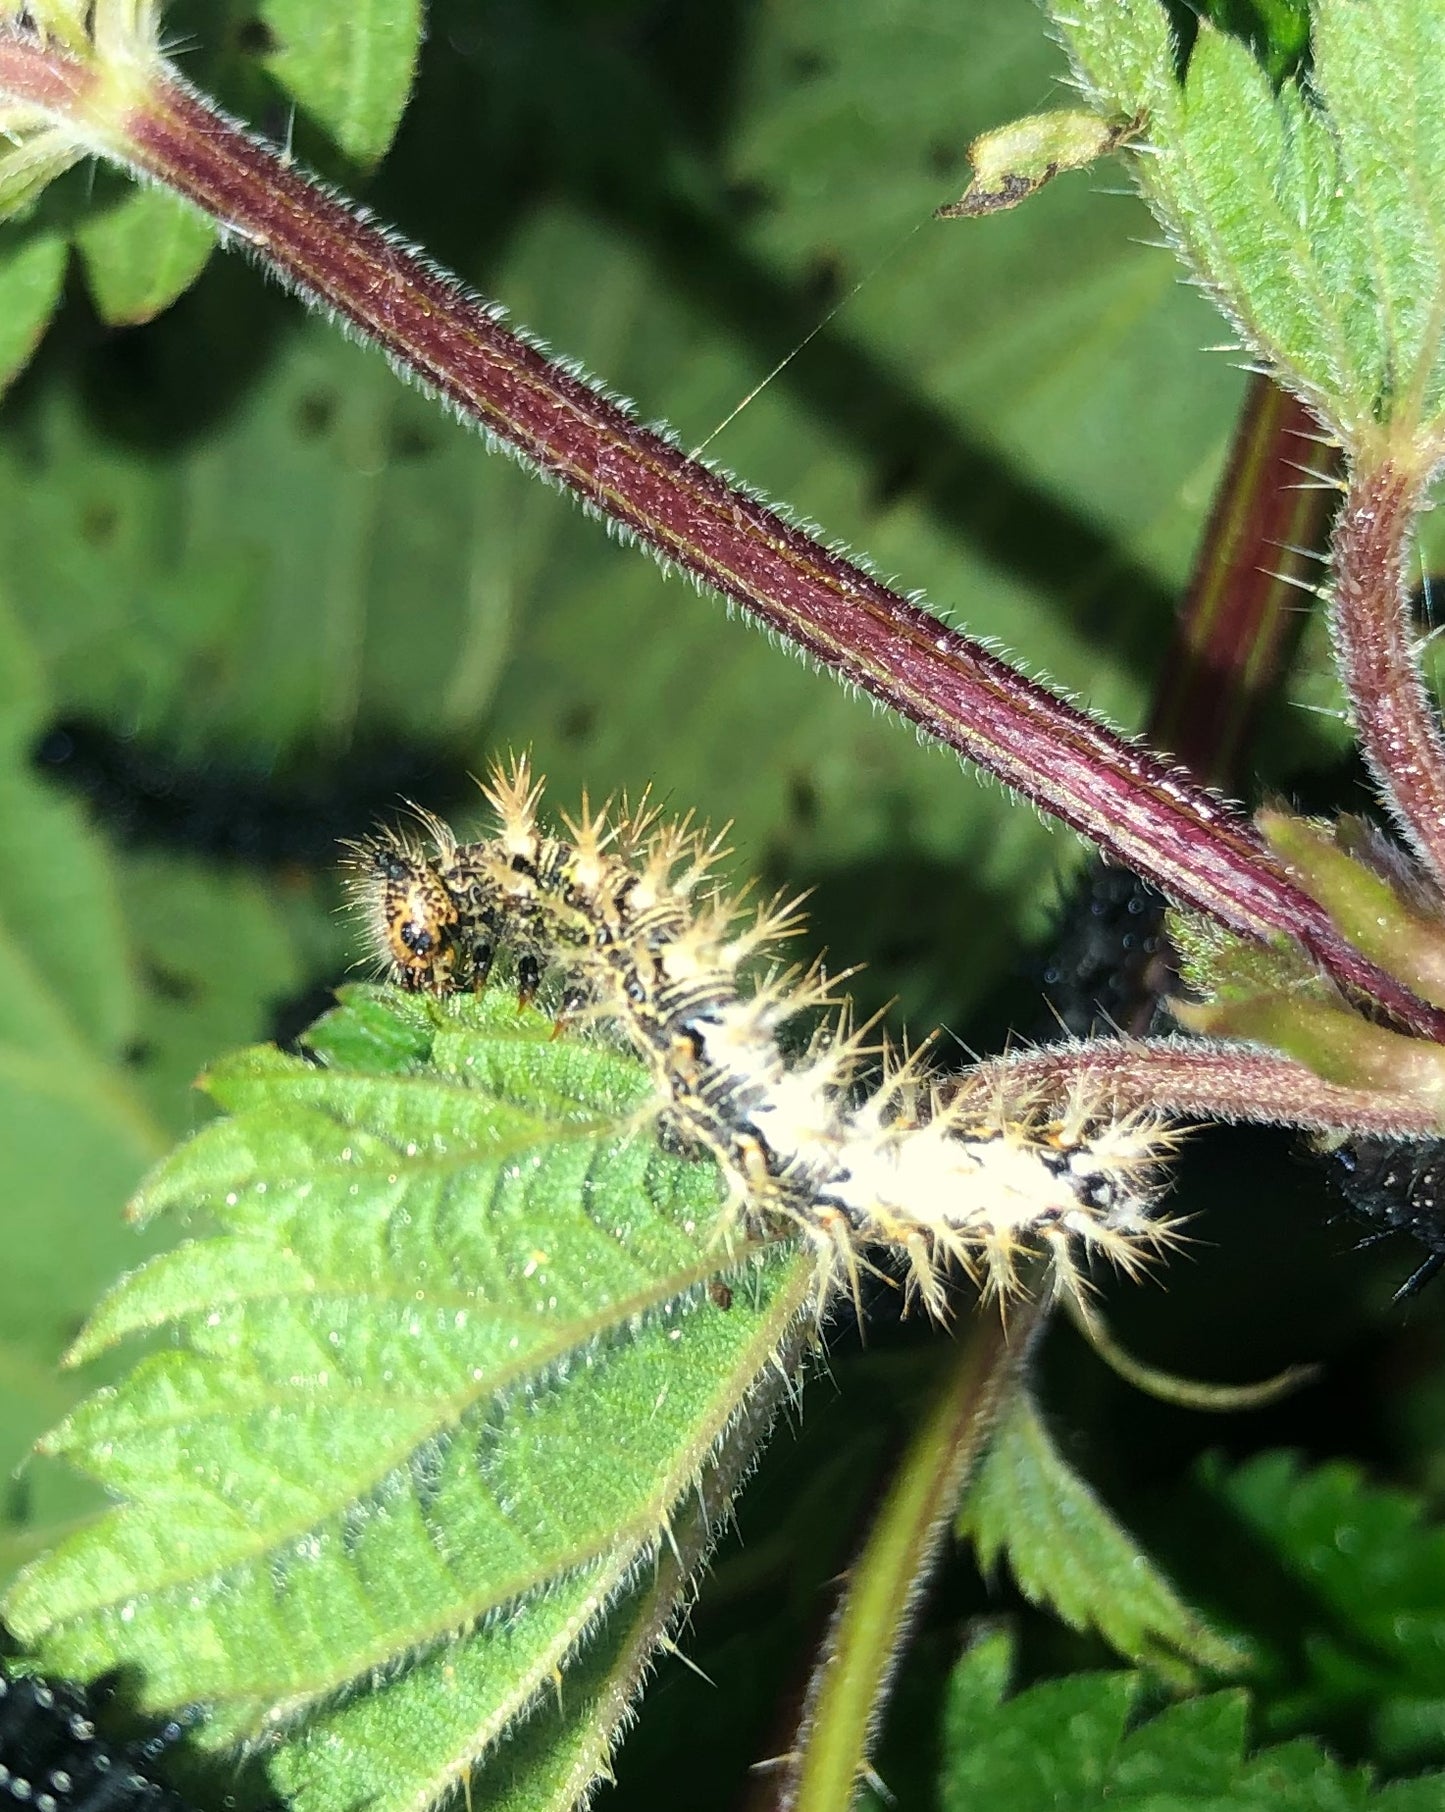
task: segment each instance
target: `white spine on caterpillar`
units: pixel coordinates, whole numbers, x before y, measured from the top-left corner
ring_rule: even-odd
[[[495,836],[464,844],[428,813],[415,814],[430,843],[388,830],[348,846],[349,886],[380,966],[404,986],[444,994],[483,985],[498,950],[514,957],[519,990],[530,996],[547,970],[562,977],[566,1011],[599,1018],[652,1068],[662,1113],[680,1137],[713,1153],[730,1188],[723,1229],[802,1234],[818,1253],[821,1299],[842,1282],[854,1288],[870,1249],[892,1249],[907,1257],[910,1286],[935,1316],[946,1312],[945,1272],[954,1265],[992,1295],[1016,1294],[1034,1260],[1046,1264],[1053,1287],[1085,1299],[1084,1265],[1097,1254],[1132,1275],[1179,1234],[1153,1212],[1177,1131],[1149,1112],[1122,1113],[1081,1081],[1063,1103],[1020,1095],[1003,1081],[984,1110],[926,1071],[919,1051],[901,1061],[851,1022],[846,1001],[822,968],[780,968],[775,952],[803,926],[797,900],[750,907],[714,879],[723,844],[690,821],[669,822],[647,802],[563,820],[564,836],[549,835],[537,823],[542,789],[524,758],[494,771],[485,792],[499,819]],[[792,1018],[832,1012],[802,1052],[787,1053],[779,1035]],[[859,1079],[881,1057],[884,1079],[869,1092]]]

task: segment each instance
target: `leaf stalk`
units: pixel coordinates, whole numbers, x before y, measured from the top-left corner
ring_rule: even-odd
[[[796,1747],[783,1763],[773,1802],[777,1812],[837,1812],[853,1803],[858,1786],[869,1777],[869,1757],[895,1666],[963,1488],[979,1463],[1005,1401],[1023,1382],[1036,1341],[1049,1320],[1049,1303],[1042,1297],[1015,1307],[1006,1326],[996,1310],[973,1316],[891,1480],[886,1497],[850,1570],[809,1684]]]
[[[1001,1071],[1006,1071],[1010,1088],[1035,1089],[1046,1098],[1063,1098],[1080,1085],[1115,1100],[1119,1111],[1155,1110],[1190,1121],[1211,1120],[1296,1127],[1311,1131],[1417,1138],[1439,1135],[1439,1110],[1421,1094],[1354,1087],[1325,1079],[1299,1061],[1272,1050],[1196,1038],[1162,1037],[1127,1040],[1112,1038],[1064,1042],[1025,1050],[973,1067],[958,1085],[983,1106],[998,1093]]]

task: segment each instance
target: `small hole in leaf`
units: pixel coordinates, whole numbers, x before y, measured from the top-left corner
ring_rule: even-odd
[[[813,256],[802,275],[801,292],[805,304],[811,309],[825,310],[833,306],[842,294],[847,276],[846,267],[838,254],[830,250],[818,250]]]
[[[570,707],[563,715],[560,727],[564,739],[573,744],[584,744],[595,729],[596,717],[595,707],[591,704],[579,702]]]
[[[237,29],[235,40],[237,50],[244,55],[258,57],[274,56],[283,46],[267,21],[257,16],[243,21]]]
[[[336,411],[336,400],[331,394],[314,392],[302,399],[297,411],[297,426],[302,435],[308,438],[314,438],[326,432],[334,422]]]
[[[104,547],[112,541],[119,526],[119,513],[110,502],[89,505],[82,514],[81,525],[82,538],[96,547]]]
[[[390,451],[394,459],[401,461],[419,459],[435,451],[436,443],[434,439],[415,424],[394,424],[389,437]]]

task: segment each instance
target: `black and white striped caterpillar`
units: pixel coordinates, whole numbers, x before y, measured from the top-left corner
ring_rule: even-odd
[[[494,836],[464,843],[430,813],[415,810],[420,833],[387,829],[348,845],[349,888],[380,966],[403,986],[440,995],[484,985],[497,955],[506,950],[526,998],[549,971],[561,977],[563,1010],[601,1020],[652,1068],[660,1111],[678,1137],[715,1155],[730,1187],[723,1229],[802,1234],[817,1251],[821,1297],[856,1281],[870,1249],[889,1248],[905,1256],[911,1288],[934,1316],[944,1316],[950,1265],[999,1297],[1019,1291],[1034,1260],[1047,1264],[1054,1287],[1084,1298],[1083,1264],[1098,1254],[1131,1275],[1178,1234],[1154,1212],[1175,1131],[1151,1112],[1122,1112],[1083,1083],[1061,1104],[1000,1084],[985,1111],[927,1071],[918,1052],[901,1059],[851,1022],[848,1005],[822,967],[782,967],[777,951],[802,925],[796,900],[752,906],[715,880],[723,844],[687,819],[672,822],[647,802],[563,820],[563,834],[548,833],[537,821],[542,788],[525,758],[494,771],[485,792],[498,817]],[[789,1020],[832,1014],[796,1052],[780,1041]],[[869,1065],[883,1073],[870,1089],[860,1085]]]

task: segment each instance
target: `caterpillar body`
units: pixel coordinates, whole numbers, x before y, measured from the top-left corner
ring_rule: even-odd
[[[1395,1301],[1404,1301],[1422,1291],[1445,1267],[1445,1143],[1439,1140],[1405,1141],[1361,1137],[1321,1155],[1329,1177],[1357,1216],[1374,1224],[1378,1232],[1361,1242],[1367,1245],[1396,1232],[1409,1234],[1425,1251],[1426,1255],[1395,1293]]]
[[[817,1253],[821,1299],[842,1283],[856,1291],[871,1250],[892,1249],[905,1257],[909,1287],[936,1317],[945,1315],[950,1266],[999,1297],[1018,1292],[1034,1260],[1045,1262],[1055,1286],[1084,1299],[1086,1260],[1100,1255],[1131,1275],[1178,1235],[1155,1211],[1164,1162],[1178,1135],[1152,1112],[1119,1112],[1084,1081],[1061,1103],[999,1084],[987,1109],[925,1068],[921,1051],[901,1057],[852,1022],[848,1004],[822,965],[785,967],[778,952],[803,926],[796,899],[753,904],[716,880],[724,843],[686,818],[673,822],[647,801],[563,819],[561,834],[544,830],[537,817],[543,788],[524,758],[494,771],[484,791],[498,818],[494,836],[465,844],[434,816],[414,807],[417,829],[385,829],[348,845],[349,890],[379,965],[403,986],[440,995],[484,985],[500,951],[511,956],[520,992],[530,997],[546,972],[561,977],[563,1014],[599,1018],[651,1067],[661,1112],[678,1138],[714,1154],[730,1191],[721,1231],[802,1235]],[[804,1014],[822,1021],[798,1050],[784,1043],[784,1027]]]

